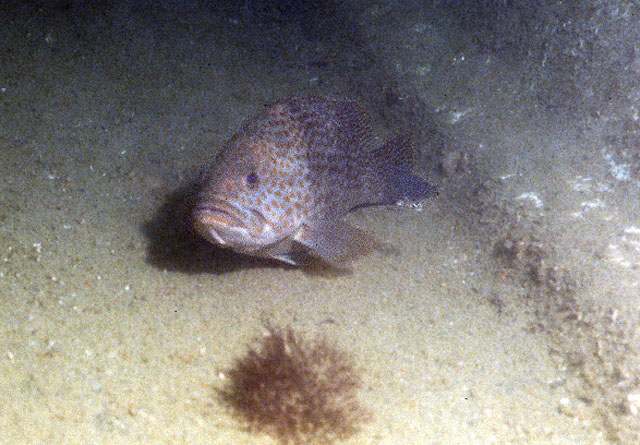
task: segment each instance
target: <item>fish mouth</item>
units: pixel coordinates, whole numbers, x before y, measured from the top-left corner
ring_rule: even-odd
[[[244,228],[245,226],[242,220],[241,212],[234,206],[226,202],[221,201],[219,202],[202,204],[197,206],[194,212],[195,218],[198,223],[207,226],[219,226]]]
[[[254,210],[245,210],[226,201],[216,200],[197,205],[193,212],[194,218],[194,226],[197,232],[211,241],[223,246],[234,247],[243,246],[246,248],[254,244],[254,232],[260,232],[265,223],[265,220],[261,213]]]

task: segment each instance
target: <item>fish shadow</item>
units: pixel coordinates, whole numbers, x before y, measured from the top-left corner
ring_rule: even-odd
[[[147,239],[146,262],[159,269],[170,271],[179,271],[193,274],[206,273],[221,274],[245,269],[262,268],[277,268],[294,269],[294,267],[271,260],[256,258],[235,253],[231,250],[217,247],[200,236],[194,231],[191,216],[198,185],[195,180],[171,193],[157,211],[153,217],[142,225],[142,231]]]

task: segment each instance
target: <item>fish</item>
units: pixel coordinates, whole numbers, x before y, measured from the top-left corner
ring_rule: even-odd
[[[212,243],[245,255],[276,260],[296,266],[303,266],[317,262],[340,269],[347,268],[356,260],[382,245],[364,229],[352,225],[344,219],[348,213],[359,208],[425,200],[438,196],[437,186],[413,173],[413,147],[411,134],[400,135],[377,147],[372,124],[365,110],[355,101],[334,99],[317,96],[292,96],[269,104],[258,114],[245,122],[240,129],[202,170],[192,214],[193,227],[198,234]]]

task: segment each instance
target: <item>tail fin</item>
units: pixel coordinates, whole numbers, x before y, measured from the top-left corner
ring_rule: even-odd
[[[416,201],[432,198],[438,195],[438,188],[426,180],[412,173],[413,163],[413,139],[411,133],[407,133],[390,140],[382,146],[373,152],[374,160],[385,184],[382,200],[386,203],[394,203],[405,200]]]

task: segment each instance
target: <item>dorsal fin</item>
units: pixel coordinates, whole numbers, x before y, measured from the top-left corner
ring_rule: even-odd
[[[336,116],[341,125],[339,129],[338,139],[340,143],[340,148],[351,151],[358,150],[369,150],[374,144],[375,137],[370,118],[364,109],[358,103],[350,101],[344,101],[336,103]]]

